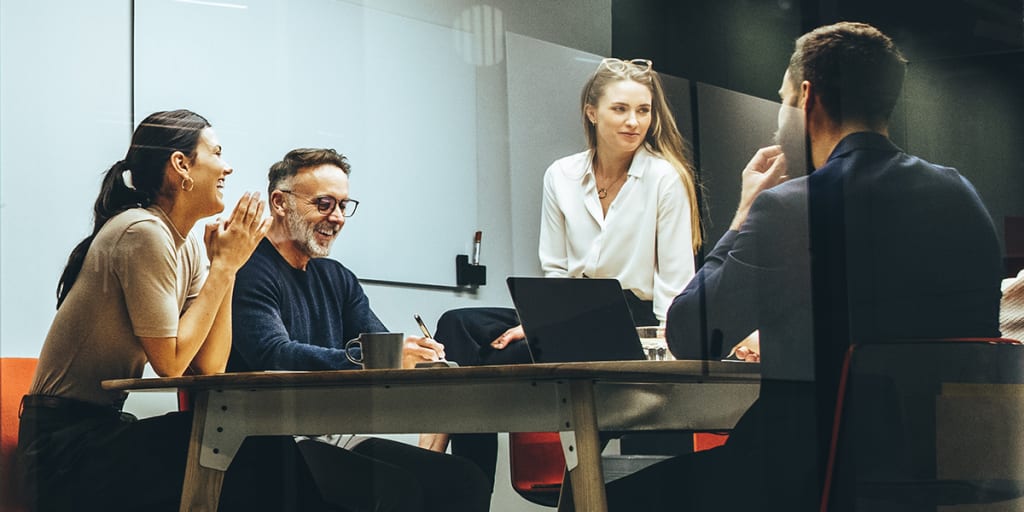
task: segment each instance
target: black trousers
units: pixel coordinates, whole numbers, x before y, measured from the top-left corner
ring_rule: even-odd
[[[83,510],[134,511],[175,511],[179,506],[192,421],[192,413],[180,412],[139,420],[115,410],[66,399],[30,396],[25,398],[20,422],[18,455],[26,495],[34,510],[47,511]],[[324,503],[291,437],[254,437],[246,439],[225,475],[219,510],[342,510]]]
[[[33,510],[48,511],[92,510],[117,511],[177,511],[179,506],[192,421],[191,412],[179,412],[138,420],[114,410],[64,399],[26,397],[21,416],[18,453],[23,487]],[[437,511],[487,511],[490,497],[484,476],[468,461],[427,451],[401,443],[375,439],[358,453],[327,445],[305,449],[290,436],[247,437],[225,474],[219,511],[385,511],[404,512]],[[312,474],[310,467],[330,473]],[[438,496],[450,489],[451,495]],[[461,500],[458,507],[451,500]]]
[[[515,310],[508,308],[462,308],[445,312],[438,321],[434,337],[444,344],[447,359],[458,363],[462,366],[470,366],[531,363],[531,359],[527,344],[521,340],[512,343],[500,350],[491,347],[490,343],[508,329],[520,324]],[[484,433],[480,434],[455,434],[451,436],[452,453],[469,459],[476,463],[489,479],[493,491],[497,454],[497,434]],[[632,292],[623,291],[636,325],[657,325],[658,321],[653,312],[653,302],[639,300]]]
[[[489,510],[491,497],[486,478],[474,463],[464,458],[438,453],[407,444],[379,438],[370,438],[347,450],[314,440],[302,440],[298,444],[327,502],[342,503],[352,511],[453,512],[480,512]]]
[[[813,512],[819,509],[820,484],[813,411],[813,385],[806,382],[762,382],[761,395],[739,420],[725,445],[710,450],[673,457],[605,485],[610,512],[650,511],[727,512],[771,511]],[[919,510],[905,505],[901,510],[908,512]]]

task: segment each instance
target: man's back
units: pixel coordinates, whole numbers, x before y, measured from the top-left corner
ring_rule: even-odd
[[[799,213],[799,203],[807,204],[808,248],[805,255],[792,254],[792,263],[774,262],[788,268],[780,281],[765,283],[767,289],[810,294],[797,303],[812,304],[811,309],[789,309],[773,294],[762,294],[764,360],[771,374],[774,358],[799,359],[811,346],[790,346],[790,340],[813,339],[818,350],[825,349],[824,338],[837,353],[828,358],[835,364],[849,342],[867,342],[899,339],[998,335],[999,288],[1001,269],[998,243],[992,221],[971,184],[953,169],[937,166],[903,152],[880,134],[859,133],[848,136],[836,147],[826,165],[809,176],[804,184],[778,187],[779,201],[788,202]],[[781,320],[780,332],[773,332],[773,315]],[[763,233],[764,244],[771,244],[772,233]],[[773,272],[766,279],[777,279]]]
[[[760,194],[740,232],[723,238],[697,276],[675,302],[670,313],[669,333],[676,356],[716,358],[755,328],[761,331],[763,372],[785,378],[813,378],[812,338],[820,346],[822,337],[857,342],[919,337],[997,336],[1001,263],[994,227],[974,188],[953,169],[937,166],[905,153],[878,133],[856,133],[841,141],[826,164],[806,178],[795,179]]]
[[[849,343],[920,337],[997,336],[1000,270],[999,251],[992,222],[972,186],[954,170],[933,165],[904,153],[880,134],[858,133],[841,140],[826,164],[806,178],[796,179],[760,193],[739,233],[726,235],[709,256],[705,265],[669,311],[669,340],[677,357],[718,357],[755,327],[761,331],[762,392],[757,404],[739,421],[726,449],[744,464],[766,463],[764,477],[775,482],[765,486],[767,502],[812,503],[816,495],[817,453],[828,434],[827,418],[835,392],[842,355]]]
[[[998,243],[992,221],[973,187],[953,169],[937,166],[900,151],[885,138],[868,132],[848,136],[836,149],[827,165],[809,177],[814,273],[815,281],[823,278],[828,285],[841,286],[844,275],[850,310],[850,339],[856,342],[900,338],[998,335],[998,309],[1001,266]],[[831,263],[842,261],[844,255],[831,252],[845,244],[845,268]],[[831,241],[837,234],[845,234],[845,240]],[[824,246],[820,259],[818,245]],[[817,269],[819,259],[825,269]]]

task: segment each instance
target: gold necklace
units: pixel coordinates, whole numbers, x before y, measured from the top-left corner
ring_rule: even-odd
[[[605,199],[608,193],[608,189],[612,187],[622,179],[628,174],[628,172],[621,175],[612,182],[605,187],[601,188],[600,186],[598,189],[598,195],[600,199]],[[596,173],[595,175],[595,182],[596,180]]]

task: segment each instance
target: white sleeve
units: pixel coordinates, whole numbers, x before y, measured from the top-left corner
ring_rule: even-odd
[[[544,275],[548,277],[564,277],[568,275],[568,263],[565,218],[563,212],[558,204],[555,180],[556,169],[553,163],[546,172],[544,177],[541,221],[539,243],[539,257]]]
[[[695,273],[695,267],[692,246],[692,235],[690,205],[684,186],[679,176],[674,173],[662,178],[659,184],[658,213],[656,235],[656,255],[653,292],[654,312],[659,321],[665,321],[667,310],[673,300],[683,290]]]

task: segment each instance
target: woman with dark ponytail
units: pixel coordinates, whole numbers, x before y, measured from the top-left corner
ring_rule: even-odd
[[[221,147],[207,119],[185,109],[151,114],[136,129],[126,156],[108,169],[94,206],[93,232],[74,248],[57,287],[57,312],[43,346],[30,394],[23,398],[18,450],[26,493],[34,510],[178,510],[191,426],[191,413],[175,413],[138,420],[121,410],[127,394],[102,390],[100,383],[107,379],[141,377],[147,362],[160,377],[224,372],[230,350],[232,290],[237,269],[244,264],[271,224],[258,193],[244,194],[228,217],[206,225],[202,241],[191,230],[199,220],[223,212],[223,185],[232,168],[221,159]],[[283,503],[285,495],[297,499],[317,497],[315,489],[290,489],[289,485],[312,485],[291,438],[258,438],[246,442],[226,475],[220,510],[313,509],[319,504]]]

